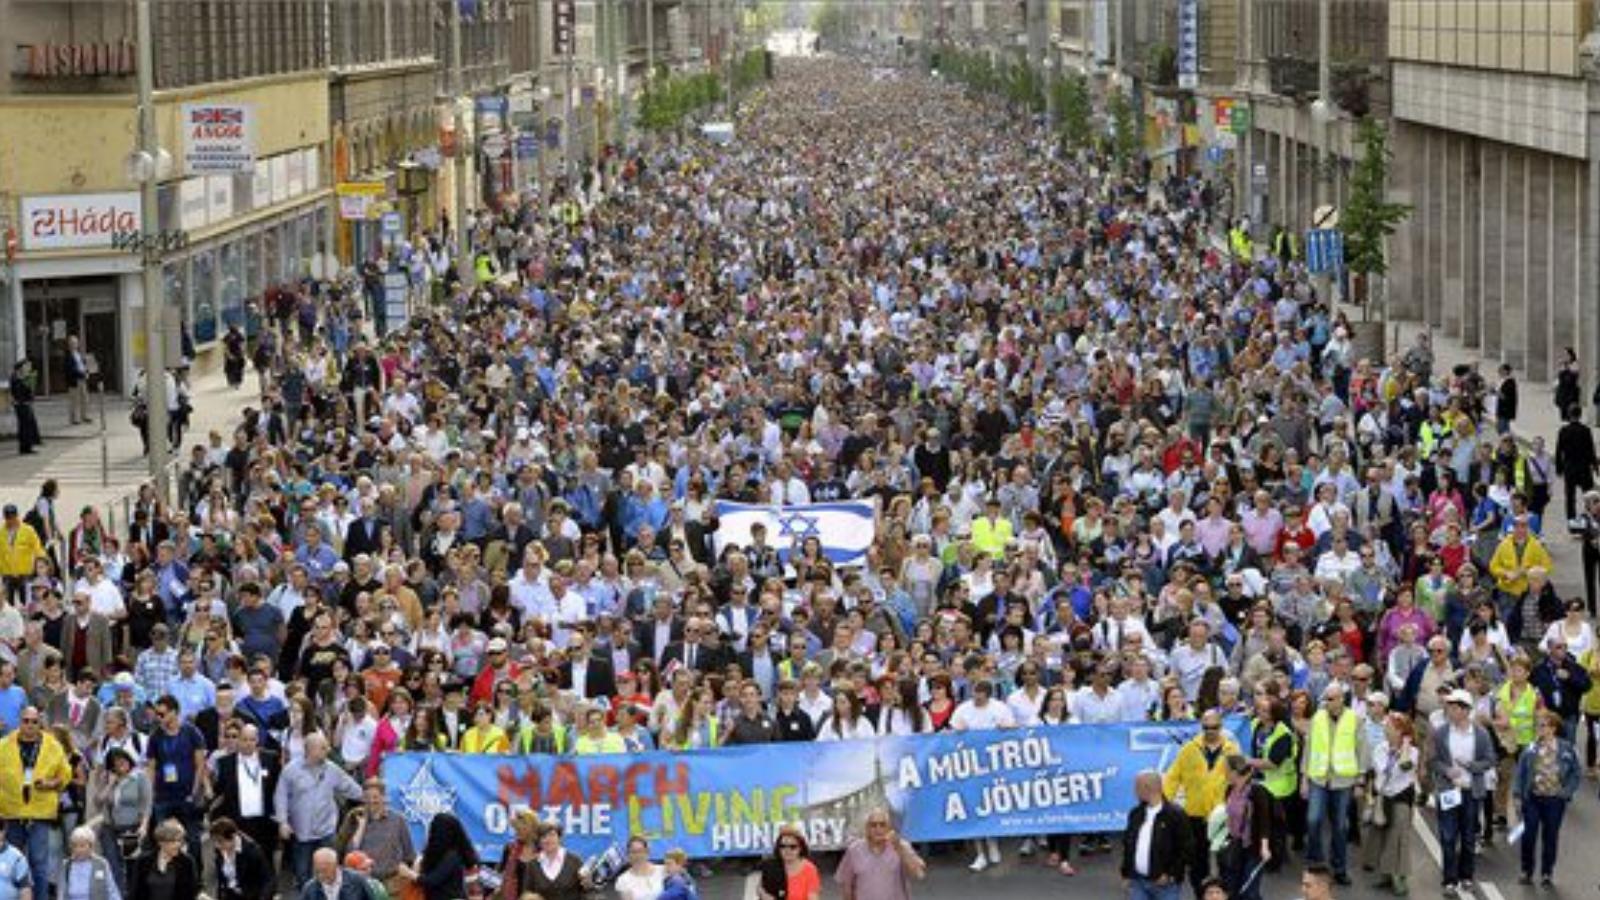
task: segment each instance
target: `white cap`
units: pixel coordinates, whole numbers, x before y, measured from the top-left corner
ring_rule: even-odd
[[[1474,698],[1468,691],[1458,688],[1449,693],[1446,698],[1446,703],[1451,704],[1460,704],[1470,707],[1474,705]]]
[[[490,640],[487,645],[487,652],[493,653],[498,652],[505,652],[508,648],[507,642],[503,638],[497,637]]]

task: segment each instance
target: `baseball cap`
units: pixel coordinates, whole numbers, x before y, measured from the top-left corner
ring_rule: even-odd
[[[1452,691],[1446,698],[1446,702],[1450,704],[1457,704],[1471,707],[1474,703],[1474,699],[1470,693],[1465,690],[1459,688]]]
[[[487,652],[491,653],[506,652],[508,648],[507,642],[502,638],[497,637],[490,640],[487,645]]]

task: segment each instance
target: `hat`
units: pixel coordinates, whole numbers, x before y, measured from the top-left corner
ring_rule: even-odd
[[[130,689],[136,686],[135,680],[133,674],[129,672],[120,672],[112,678],[112,684],[117,689]]]
[[[363,870],[372,863],[372,859],[364,852],[358,850],[347,853],[344,859],[344,867],[359,871]]]
[[[1445,699],[1446,703],[1451,704],[1457,704],[1471,707],[1474,703],[1474,699],[1470,693],[1465,690],[1457,688],[1449,693]]]
[[[491,653],[506,652],[508,648],[507,642],[503,638],[497,637],[490,640],[487,645],[487,652]]]

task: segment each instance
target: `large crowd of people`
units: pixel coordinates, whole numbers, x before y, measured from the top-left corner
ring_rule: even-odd
[[[1447,893],[1471,886],[1474,857],[1519,822],[1524,877],[1552,879],[1563,809],[1597,758],[1593,573],[1555,571],[1550,542],[1584,541],[1584,566],[1600,569],[1600,494],[1567,495],[1562,516],[1548,509],[1556,482],[1593,484],[1594,442],[1575,420],[1554,453],[1515,437],[1515,381],[1490,384],[1473,368],[1437,371],[1427,342],[1369,359],[1291,252],[1233,252],[1212,240],[1214,193],[1200,177],[1163,177],[1061,144],[1014,112],[922,74],[882,77],[836,60],[791,63],[743,109],[732,144],[663,139],[619,157],[602,190],[547,191],[470,220],[480,259],[467,280],[448,273],[448,240],[419,234],[396,251],[394,265],[444,286],[403,325],[375,336],[359,284],[284,284],[257,332],[230,336],[228,374],[245,407],[236,429],[185,447],[174,503],[145,489],[125,532],[58,506],[49,487],[33,506],[6,505],[0,532],[0,811],[12,849],[0,856],[0,882],[62,897],[189,898],[204,870],[212,897],[260,900],[288,883],[336,897],[365,877],[399,895],[456,900],[479,867],[556,900],[584,888],[558,832],[528,816],[505,860],[480,860],[454,817],[439,817],[420,850],[384,795],[382,759],[399,751],[590,754],[1072,723],[1196,721],[1200,728],[1163,778],[1143,779],[1121,872],[1149,895],[1259,896],[1261,872],[1299,859],[1340,884],[1362,865],[1408,893],[1411,809],[1437,809]],[[717,500],[787,505],[855,497],[877,501],[876,537],[862,565],[834,565],[815,537],[792,545],[757,528],[745,545],[718,542]],[[975,871],[1016,853],[1072,874],[1111,850],[1112,835],[1047,835],[967,847]],[[869,833],[870,848],[845,854],[839,882],[886,885],[923,864],[909,843]],[[685,859],[659,870],[633,845],[627,900],[683,895]],[[761,881],[766,896],[814,897],[821,878],[784,853]]]

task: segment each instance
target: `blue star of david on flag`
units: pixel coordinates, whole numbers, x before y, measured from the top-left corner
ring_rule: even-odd
[[[786,539],[804,540],[809,537],[821,537],[819,519],[815,516],[797,512],[786,512],[778,515],[778,521],[780,537]]]

